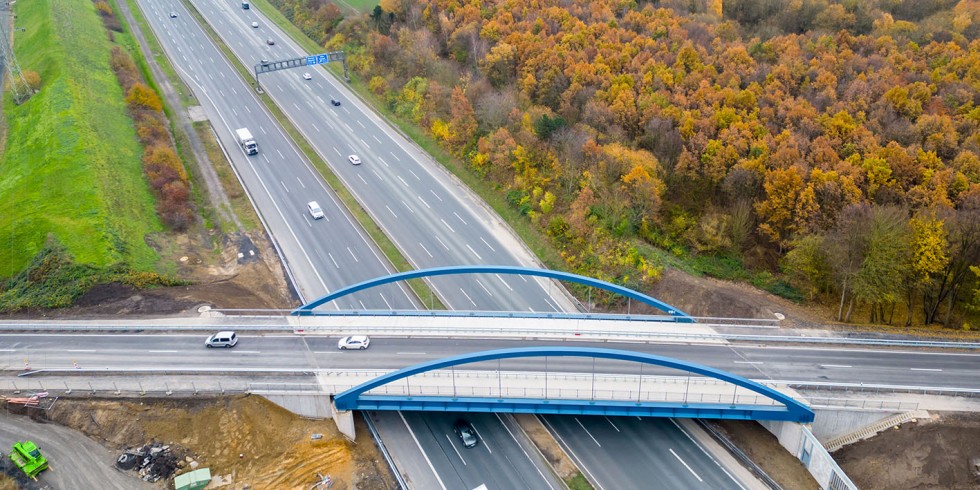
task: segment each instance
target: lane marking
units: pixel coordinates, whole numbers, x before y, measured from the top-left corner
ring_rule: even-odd
[[[478,259],[482,261],[482,258],[467,242],[466,246]]]
[[[459,214],[454,211],[453,214],[465,225],[467,225],[467,223]]]
[[[763,362],[759,361],[736,361],[738,360],[732,362],[735,364],[746,364],[759,365],[764,364]]]
[[[434,258],[434,256],[428,250],[420,241],[419,243],[420,247],[431,257],[429,258]]]
[[[938,372],[942,372],[943,370],[944,369],[932,368],[910,368],[910,370],[915,371],[919,371]]]
[[[742,483],[738,480],[716,459],[706,449],[696,442],[694,438],[674,419],[669,419],[678,430],[682,433],[699,449],[727,476],[742,490],[746,490]]]
[[[396,352],[396,355],[427,355],[427,353],[423,352]]]
[[[532,462],[532,465],[543,479],[549,486],[553,490],[555,488],[540,469],[538,464],[534,464],[534,461],[524,448],[523,446],[501,417],[499,413],[493,413],[498,419],[505,429],[525,455],[528,460]],[[541,454],[540,449],[537,454]]]
[[[492,451],[487,443],[487,441],[479,432],[475,425],[471,424],[474,430],[477,434],[477,435],[483,442],[482,446],[486,448],[488,452],[492,454]]]
[[[582,430],[586,432],[592,440],[596,443],[598,447],[602,447],[601,445],[596,439],[584,426],[577,417],[574,417],[574,419],[582,429]]]
[[[421,196],[417,196],[420,201],[429,209],[431,209],[431,206],[427,204],[427,203]]]
[[[152,353],[177,353],[180,351],[176,350],[150,350],[147,352]]]
[[[700,482],[703,483],[703,479],[681,458],[676,454],[672,448],[669,448],[670,453],[687,468],[690,473]]]
[[[603,490],[603,488],[598,482],[595,477],[588,468],[571,448],[553,425],[545,418],[543,416],[535,415],[536,418],[549,428],[550,433],[554,435],[558,439],[559,443],[563,446],[577,463],[578,468],[589,475],[588,482],[592,484],[599,490]]]
[[[440,218],[440,220],[451,232],[455,233],[455,231],[444,219]]]
[[[854,366],[848,365],[844,365],[826,364],[822,364],[819,366],[826,368],[851,368]]]
[[[475,302],[470,297],[462,288],[459,288],[459,289],[464,296],[469,300],[474,307],[476,307],[477,306]]]
[[[426,453],[419,442],[414,432],[409,425],[400,410],[398,413],[405,426],[408,430],[412,438],[416,444],[440,486],[443,490],[447,490],[447,488],[439,476],[437,472],[431,462]]]
[[[608,416],[604,416],[604,417],[607,421],[617,432],[622,432],[618,428]]]
[[[301,179],[297,176],[297,180],[301,186],[301,187],[305,189],[306,188],[305,185]]]
[[[467,464],[465,460],[462,456],[458,449],[457,449],[453,443],[451,438],[450,438],[449,434],[445,434],[446,437],[450,445],[454,450],[464,465],[465,467]]]
[[[441,202],[443,202],[443,199],[438,196],[434,191],[435,190],[430,189],[430,192]]]
[[[86,349],[85,349],[78,349],[74,350],[68,350],[65,352],[84,353],[93,353],[97,351],[93,349],[90,350]]]
[[[396,213],[386,204],[385,207],[394,217],[394,218],[398,219],[398,217]]]
[[[410,168],[409,171],[417,180],[421,181],[420,177],[413,171]]]
[[[496,252],[496,251],[493,246],[491,246],[481,235],[480,239],[491,251]]]
[[[410,186],[400,175],[396,177],[407,187],[411,187]]]
[[[396,159],[396,160],[400,162],[401,161],[399,157],[397,155],[392,152],[389,153]]]
[[[359,262],[359,261],[354,253],[349,246],[347,249],[350,254],[355,261],[355,262]]]
[[[435,236],[435,239],[448,251],[451,249],[437,236]]]

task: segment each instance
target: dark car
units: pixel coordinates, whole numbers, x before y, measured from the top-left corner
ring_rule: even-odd
[[[341,102],[337,99],[332,97],[330,101],[333,106],[340,106],[341,104]]]
[[[461,419],[454,422],[453,429],[456,434],[461,440],[465,448],[471,448],[476,446],[478,442],[478,437],[476,432],[472,425],[466,420]]]

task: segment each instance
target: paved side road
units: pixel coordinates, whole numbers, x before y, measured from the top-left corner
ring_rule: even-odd
[[[118,490],[151,489],[156,487],[137,478],[135,472],[128,474],[116,470],[114,466],[116,455],[81,433],[56,424],[37,423],[27,417],[0,412],[0,450],[6,458],[14,441],[29,439],[34,441],[48,460],[53,470],[43,472],[38,478],[40,484],[37,488],[47,488],[55,490],[94,489]]]

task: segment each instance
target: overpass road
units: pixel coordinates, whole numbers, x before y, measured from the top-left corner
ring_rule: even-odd
[[[21,370],[26,358],[32,369],[73,367],[122,369],[134,367],[164,369],[171,366],[217,370],[232,368],[278,369],[396,369],[434,359],[476,351],[527,346],[527,342],[503,340],[372,338],[371,348],[365,351],[338,351],[336,337],[283,335],[254,336],[243,334],[237,347],[229,350],[204,349],[202,335],[156,335],[0,334],[0,369]],[[576,346],[618,348],[682,359],[725,370],[751,379],[792,381],[883,384],[980,389],[980,381],[975,374],[980,354],[928,351],[855,349],[831,347],[653,344],[598,342],[575,342]],[[591,372],[593,363],[576,358],[552,358],[547,361],[548,372]],[[498,367],[505,371],[544,371],[546,361],[526,358],[505,360]],[[596,360],[595,372],[606,374],[638,374],[638,365],[616,361]],[[643,373],[649,375],[677,375],[676,371],[646,365]],[[466,370],[497,370],[496,361],[466,365]],[[544,345],[569,345],[545,341]]]

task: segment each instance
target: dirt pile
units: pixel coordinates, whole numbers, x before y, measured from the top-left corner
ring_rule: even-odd
[[[980,457],[980,413],[948,413],[929,419],[921,419],[916,423],[907,423],[897,429],[887,430],[868,440],[847,446],[832,454],[845,472],[859,488],[867,490],[905,488],[928,489],[955,489],[960,490],[980,488],[980,481],[974,472],[971,460]]]
[[[279,489],[307,489],[315,482],[317,473],[332,476],[335,488],[387,489],[395,487],[390,474],[363,425],[357,428],[358,440],[352,443],[340,435],[331,420],[315,421],[301,418],[257,395],[206,399],[175,399],[132,401],[82,400],[64,400],[47,413],[51,420],[78,430],[115,449],[140,446],[150,439],[171,446],[176,454],[186,455],[197,461],[199,468],[210,468],[212,474],[232,483],[228,488]],[[315,433],[323,434],[321,439],[312,438]]]

